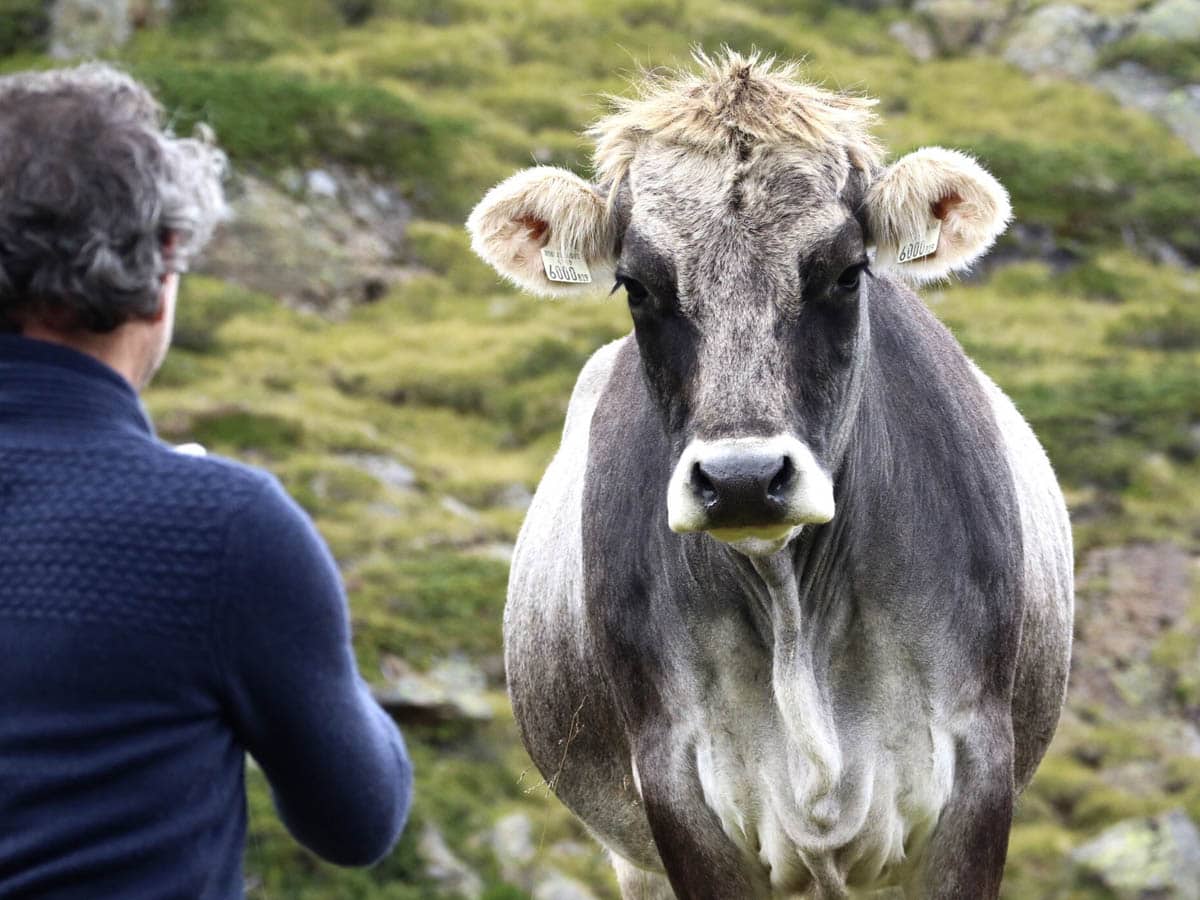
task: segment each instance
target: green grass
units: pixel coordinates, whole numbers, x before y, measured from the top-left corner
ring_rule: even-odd
[[[1186,352],[1200,349],[1200,303],[1180,301],[1160,312],[1152,313],[1135,312],[1126,316],[1109,331],[1108,339],[1117,344],[1163,351]]]
[[[406,188],[429,217],[458,223],[486,186],[531,159],[586,170],[588,152],[575,135],[602,110],[601,93],[620,90],[639,66],[686,62],[693,42],[712,48],[723,43],[807,60],[809,76],[831,85],[872,92],[882,101],[882,134],[896,152],[939,141],[973,150],[995,168],[1011,189],[1022,221],[1049,224],[1062,238],[1116,242],[1125,226],[1174,241],[1194,256],[1200,251],[1183,209],[1200,184],[1200,168],[1186,148],[1146,115],[1122,109],[1103,93],[1064,83],[1032,81],[1011,67],[987,58],[946,59],[917,66],[885,32],[890,13],[866,16],[820,2],[725,5],[714,0],[531,2],[364,0],[349,4],[318,0],[267,5],[223,0],[185,5],[172,29],[141,31],[127,55],[138,72],[156,82],[183,129],[199,118],[211,122],[238,161],[275,169],[332,160],[390,174]]]
[[[1170,241],[1192,258],[1200,260],[1200,235],[1188,227],[1185,207],[1200,189],[1200,160],[1161,158],[1136,147],[1117,147],[1061,141],[1043,143],[1016,137],[975,136],[965,132],[956,143],[973,152],[1010,190],[1018,222],[1049,225],[1061,240],[1082,244],[1113,243],[1123,232]]]
[[[1147,35],[1134,35],[1108,45],[1100,51],[1100,65],[1111,66],[1123,62],[1135,62],[1158,74],[1163,75],[1180,83],[1194,83],[1200,79],[1200,41],[1171,41]]]
[[[955,332],[969,353],[1007,390],[1038,433],[1075,504],[1076,541],[1080,548],[1132,540],[1182,539],[1191,546],[1200,532],[1200,450],[1195,433],[1200,421],[1200,349],[1186,334],[1200,289],[1191,276],[1151,265],[1123,252],[1107,252],[1061,277],[1039,264],[1027,264],[1004,269],[987,285],[957,286],[935,295],[935,309]]]
[[[441,180],[441,160],[465,126],[426,110],[414,99],[364,83],[321,79],[261,66],[215,62],[182,64],[160,60],[133,66],[133,72],[153,87],[171,114],[175,131],[188,134],[196,122],[206,122],[218,132],[222,146],[240,163],[272,169],[317,166],[334,162],[398,180],[402,188],[423,209],[438,209],[447,199],[448,186]]]
[[[41,48],[49,29],[49,17],[46,3],[41,0],[0,0],[0,57]]]

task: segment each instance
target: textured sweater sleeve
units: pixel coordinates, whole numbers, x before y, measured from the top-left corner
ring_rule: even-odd
[[[341,865],[369,865],[385,855],[396,842],[407,816],[411,795],[411,767],[399,729],[373,699],[358,674],[351,646],[347,604],[335,562],[306,515],[273,478],[231,522],[226,551],[225,590],[218,604],[217,652],[223,663],[229,710],[236,734],[267,775],[282,819],[298,840],[321,857]]]

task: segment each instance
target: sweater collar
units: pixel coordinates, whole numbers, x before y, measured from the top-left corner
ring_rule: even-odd
[[[93,357],[64,346],[9,334],[0,334],[0,438],[31,433],[52,433],[60,435],[83,431],[122,432],[153,436],[153,429],[135,390],[119,373]]]

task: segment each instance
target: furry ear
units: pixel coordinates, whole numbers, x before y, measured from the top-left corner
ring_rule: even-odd
[[[868,231],[876,249],[875,268],[886,269],[915,282],[931,281],[968,267],[989,248],[1011,220],[1011,207],[1008,194],[998,181],[970,157],[958,151],[937,147],[917,149],[889,166],[871,187],[866,200]]]
[[[521,171],[491,189],[474,209],[467,222],[473,250],[504,277],[534,294],[549,295],[573,294],[596,284],[606,287],[614,262],[615,234],[606,201],[596,188],[571,172],[558,168],[541,166]],[[583,260],[590,273],[590,281],[583,281],[578,271],[565,276],[566,280],[550,279],[542,256],[543,249]]]

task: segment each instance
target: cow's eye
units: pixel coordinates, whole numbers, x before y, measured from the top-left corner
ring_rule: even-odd
[[[622,275],[618,275],[616,281],[616,286],[621,286],[625,288],[630,307],[638,307],[648,298],[648,292],[644,285],[632,278]]]
[[[867,269],[867,264],[865,261],[848,267],[840,274],[837,280],[837,285],[840,290],[847,292],[851,292],[856,291],[859,287],[862,275]]]

